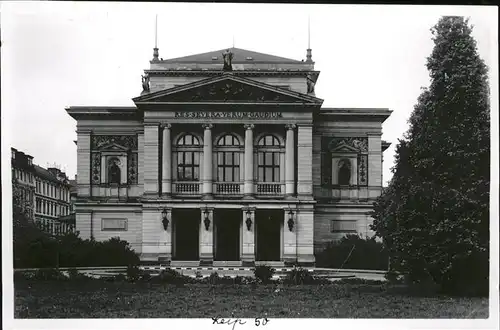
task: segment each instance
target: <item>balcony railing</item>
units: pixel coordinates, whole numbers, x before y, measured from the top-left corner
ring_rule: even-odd
[[[282,193],[282,184],[280,183],[258,183],[257,186],[257,194],[260,195],[281,195]]]
[[[216,188],[215,193],[221,195],[235,195],[240,194],[241,190],[241,183],[216,183]]]
[[[180,194],[195,195],[199,194],[200,192],[200,183],[198,182],[178,182],[176,183],[175,184],[175,192]]]

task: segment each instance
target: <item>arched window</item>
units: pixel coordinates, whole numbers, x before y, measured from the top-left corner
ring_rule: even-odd
[[[216,144],[217,146],[217,180],[220,182],[236,182],[240,181],[240,153],[239,151],[240,143],[237,137],[231,134],[227,134],[219,138]]]
[[[350,185],[351,173],[351,165],[349,160],[347,159],[343,159],[339,161],[338,166],[339,170],[338,171],[338,181],[339,185]]]
[[[199,181],[200,148],[200,144],[199,139],[195,136],[191,134],[185,134],[178,139],[176,144],[177,150],[177,180],[182,181]]]
[[[258,150],[258,182],[280,182],[280,141],[275,136],[271,135],[265,135],[259,139],[257,144]]]
[[[108,183],[113,184],[120,184],[121,182],[121,176],[120,161],[118,158],[114,157],[109,159],[108,164]]]

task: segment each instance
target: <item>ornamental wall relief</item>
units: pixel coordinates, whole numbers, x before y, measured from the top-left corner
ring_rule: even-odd
[[[122,169],[127,171],[124,175],[124,179],[120,180],[122,183],[126,180],[128,184],[138,184],[138,141],[136,135],[93,135],[91,138],[91,183],[94,185],[100,185],[105,179],[107,184],[109,183],[110,175],[104,175],[104,173],[108,173],[109,164],[102,164],[101,157],[109,157],[105,155],[111,156],[116,153],[116,155],[120,154],[122,155],[126,154],[126,168]]]
[[[334,159],[345,157],[342,155],[350,154],[358,155],[353,160],[353,170],[355,173],[354,184],[361,186],[368,186],[368,158],[367,154],[368,150],[368,138],[364,137],[323,137],[322,140],[321,180],[322,186],[327,186],[332,185],[334,181],[336,182],[339,180],[333,180],[332,175],[332,160]],[[338,175],[338,171],[333,171],[333,175]]]

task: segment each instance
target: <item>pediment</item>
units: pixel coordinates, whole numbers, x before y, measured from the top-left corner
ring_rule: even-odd
[[[200,81],[144,95],[134,99],[135,104],[148,103],[161,103],[165,102],[180,103],[188,102],[205,103],[218,103],[222,102],[233,103],[271,103],[304,104],[304,103],[321,105],[323,100],[317,98],[309,95],[287,90],[281,88],[238,76],[228,75],[224,75],[213,78],[210,78]]]
[[[120,145],[116,143],[108,143],[110,144],[106,144],[99,147],[99,151],[104,152],[127,152],[128,150],[128,148],[124,146]]]
[[[358,149],[348,145],[344,143],[340,143],[342,144],[336,146],[335,148],[331,149],[331,152],[342,153],[356,153],[359,151]]]

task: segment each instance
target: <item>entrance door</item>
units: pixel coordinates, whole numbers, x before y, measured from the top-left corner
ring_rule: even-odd
[[[176,260],[190,261],[199,260],[199,226],[201,215],[199,209],[174,209],[172,213],[173,217],[175,241],[175,253],[173,258]]]
[[[216,230],[215,245],[215,260],[220,261],[235,261],[240,260],[240,224],[242,220],[242,214],[241,210],[218,210],[216,209],[214,213],[216,222],[215,226]]]
[[[256,261],[280,261],[281,249],[281,223],[284,217],[283,210],[256,210]]]

